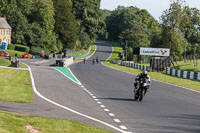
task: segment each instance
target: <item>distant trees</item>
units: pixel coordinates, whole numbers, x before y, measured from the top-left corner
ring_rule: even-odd
[[[107,28],[109,35],[108,39],[115,40],[120,40],[125,43],[126,42],[127,42],[129,49],[130,52],[134,50],[131,50],[135,47],[150,47],[154,34],[160,30],[160,26],[158,22],[145,10],[141,10],[135,7],[127,7],[119,6],[117,9],[112,12],[110,16],[108,16],[106,21],[107,23]],[[131,52],[127,55],[129,59],[133,60],[133,56]]]
[[[82,47],[86,48],[98,37],[97,34],[102,32],[105,28],[105,23],[101,18],[101,16],[99,16],[100,0],[74,0],[72,1],[73,5],[73,12],[76,17],[76,18],[80,23],[79,32],[78,34],[80,42]]]
[[[62,44],[63,48],[75,49],[77,46],[76,47],[76,42],[78,38],[78,35],[79,23],[76,19],[73,13],[72,12],[72,4],[71,0],[54,0],[55,16],[54,15],[55,21],[55,31],[58,36],[59,39]]]
[[[48,0],[28,0],[24,1],[18,0],[4,0],[4,5],[0,5],[4,7],[1,11],[4,15],[6,15],[8,23],[11,25],[12,29],[12,42],[18,44],[26,45],[30,47],[40,47],[44,49],[47,49],[51,51],[55,51],[59,49],[56,46],[56,42],[57,38],[54,32],[54,23],[55,25],[54,15],[53,2]]]
[[[24,1],[20,0],[0,0],[0,16],[6,15],[8,23],[12,26],[12,42],[18,44],[26,45],[33,48],[31,50],[40,48],[49,50],[53,52],[60,51],[66,48],[74,49],[81,48],[88,48],[91,43],[99,36],[96,35],[104,32],[105,26],[105,21],[101,18],[99,10],[100,4],[100,0],[28,0]]]
[[[191,55],[195,53],[195,49],[200,57],[200,10],[186,6],[183,0],[174,0],[171,4],[169,9],[163,12],[159,23],[149,14],[147,10],[131,6],[132,7],[127,7],[119,6],[115,11],[104,10],[100,10],[100,0],[24,0],[26,1],[18,0],[0,0],[0,16],[6,15],[8,23],[12,26],[12,42],[18,44],[26,45],[32,48],[30,50],[41,49],[45,49],[52,52],[60,51],[66,48],[75,49],[88,48],[92,42],[94,42],[97,38],[115,40],[119,40],[124,43],[127,42],[130,55],[129,59],[132,60],[133,58],[132,52],[134,47],[162,47],[171,49],[171,54],[176,57],[180,56],[186,53]]]
[[[106,22],[108,35],[109,40],[119,40],[123,42],[127,42],[129,48],[130,53],[127,54],[131,57],[127,57],[132,61],[132,47],[152,47],[171,48],[171,55],[175,57],[179,57],[186,53],[190,55],[196,53],[200,56],[200,52],[198,48],[200,48],[200,10],[186,6],[184,0],[174,0],[171,4],[169,9],[163,12],[162,16],[160,18],[160,23],[153,18],[145,9],[140,9],[136,7],[126,7],[120,6],[115,10],[110,12],[110,16],[109,14],[106,18]]]
[[[180,0],[176,0],[178,1],[175,1],[171,4],[169,9],[165,11],[161,17],[161,21],[162,31],[161,36],[162,36],[160,45],[163,47],[166,47],[171,49],[171,54],[175,57],[181,56],[185,51],[186,53],[185,49],[187,49],[188,54],[192,54],[194,50],[193,46],[197,44],[199,44],[197,46],[198,48],[200,43],[199,41],[200,33],[199,35],[200,21],[200,13],[198,9],[192,8],[192,9],[185,5],[184,1]]]

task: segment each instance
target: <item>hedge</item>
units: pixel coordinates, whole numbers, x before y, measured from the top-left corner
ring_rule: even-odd
[[[52,53],[50,51],[46,49],[41,49],[43,48],[39,47],[32,46],[30,52],[31,54],[36,55],[40,55],[42,50],[46,51],[45,52],[45,55],[50,55]]]
[[[15,50],[15,44],[9,44],[8,47],[9,50]]]
[[[31,49],[27,46],[21,45],[15,45],[15,50],[24,52],[28,53],[30,50]]]

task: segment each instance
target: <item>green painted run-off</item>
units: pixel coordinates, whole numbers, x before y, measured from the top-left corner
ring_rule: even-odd
[[[76,78],[71,72],[69,68],[65,67],[52,67],[59,71],[72,80],[77,83],[79,83],[79,82]]]

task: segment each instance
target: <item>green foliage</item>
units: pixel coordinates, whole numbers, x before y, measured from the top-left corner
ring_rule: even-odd
[[[95,133],[112,133],[110,132],[105,130],[97,127],[84,124],[77,122],[64,119],[60,119],[40,117],[36,117],[23,115],[15,113],[0,112],[0,122],[2,126],[0,128],[0,132],[3,133],[25,133],[32,132],[51,133]],[[31,128],[28,127],[33,127]],[[34,130],[31,129],[33,128]]]
[[[76,17],[76,19],[80,21],[79,34],[78,32],[79,39],[81,43],[82,47],[84,47],[88,46],[97,38],[97,34],[101,34],[104,32],[105,28],[105,23],[103,19],[100,18],[102,18],[99,13],[100,1],[101,0],[73,0],[72,3],[73,8],[73,12]]]
[[[72,4],[70,0],[64,0],[66,1],[60,0],[54,0],[55,15],[54,17],[56,22],[55,25],[55,30],[58,35],[59,35],[59,39],[63,45],[64,50],[65,48],[69,48],[72,49],[76,48],[76,42],[78,38],[77,36],[78,32],[79,23],[78,22],[75,18],[75,17],[72,13]]]
[[[35,55],[40,54],[42,50],[42,48],[40,47],[32,46],[30,52],[31,53]]]
[[[15,45],[15,50],[24,52],[28,53],[30,50],[31,49],[27,46],[19,45]]]
[[[8,60],[1,57],[0,58],[0,66],[10,66],[11,64],[12,63]]]
[[[56,46],[57,38],[54,32],[54,26],[55,22],[54,17],[54,11],[53,4],[51,0],[28,0],[24,1],[18,0],[6,0],[5,5],[4,3],[4,8],[1,9],[5,14],[7,16],[7,20],[10,25],[11,25],[12,29],[12,42],[18,44],[20,44],[31,47],[32,46],[38,46],[40,47],[49,49],[51,51],[55,51],[60,50]]]
[[[15,44],[9,44],[8,47],[9,50],[15,50]]]

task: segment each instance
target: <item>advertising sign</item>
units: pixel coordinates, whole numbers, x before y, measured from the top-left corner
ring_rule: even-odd
[[[140,47],[140,55],[144,55],[157,56],[170,56],[170,49],[162,48],[150,48]]]

